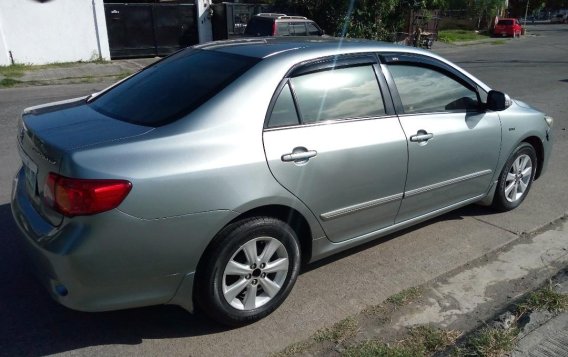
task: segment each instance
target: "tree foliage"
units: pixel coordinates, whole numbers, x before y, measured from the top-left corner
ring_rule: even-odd
[[[297,0],[293,1],[277,0],[275,4],[281,6],[285,4],[292,5],[297,12],[305,14],[323,27],[326,33],[339,36],[380,40],[387,40],[390,33],[405,30],[405,25],[411,10],[444,8],[447,0],[322,0]]]

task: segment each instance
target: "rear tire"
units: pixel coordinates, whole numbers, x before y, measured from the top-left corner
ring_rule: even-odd
[[[218,234],[199,265],[196,277],[195,297],[198,307],[210,317],[222,324],[229,326],[241,326],[259,320],[273,312],[288,296],[298,276],[300,265],[300,250],[296,233],[285,223],[272,217],[254,217],[230,224]]]
[[[519,206],[525,199],[532,185],[538,164],[536,153],[532,145],[525,143],[521,143],[513,152],[506,163],[500,175],[493,202],[493,207],[499,211],[509,211]]]

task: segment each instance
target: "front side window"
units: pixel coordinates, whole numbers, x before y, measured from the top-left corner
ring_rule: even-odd
[[[308,35],[311,36],[315,36],[320,35],[320,31],[314,23],[309,22],[307,23],[307,27]]]
[[[479,109],[477,93],[473,90],[443,73],[430,68],[415,65],[397,64],[389,66],[389,70],[394,80],[396,86],[406,114],[437,112],[472,111]]]
[[[379,86],[373,69],[371,65],[360,66],[322,71],[308,74],[290,79],[296,96],[298,108],[304,123],[313,123],[326,120],[339,119],[373,117],[384,115],[385,111]]]

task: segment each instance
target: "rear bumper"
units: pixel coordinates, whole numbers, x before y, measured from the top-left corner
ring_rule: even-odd
[[[230,221],[235,214],[230,211],[216,211],[164,219],[144,220],[126,214],[117,209],[93,216],[66,219],[60,227],[54,227],[38,214],[30,203],[22,183],[23,173],[19,172],[14,181],[11,205],[14,218],[22,234],[22,244],[34,272],[56,301],[67,307],[82,311],[105,311],[168,303],[173,303],[188,309],[192,309],[192,274],[205,248],[216,232],[215,227]],[[180,294],[175,295],[181,285]]]

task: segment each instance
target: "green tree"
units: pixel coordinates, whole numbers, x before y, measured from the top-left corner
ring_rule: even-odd
[[[476,20],[477,25],[477,29],[481,29],[482,25],[490,26],[492,19],[505,9],[505,0],[470,0],[469,3],[468,9],[470,13]]]
[[[448,0],[325,0],[292,0],[287,3],[299,12],[315,20],[327,33],[339,36],[380,40],[387,40],[391,32],[404,31],[411,10],[443,8]],[[281,7],[286,0],[276,0]]]

